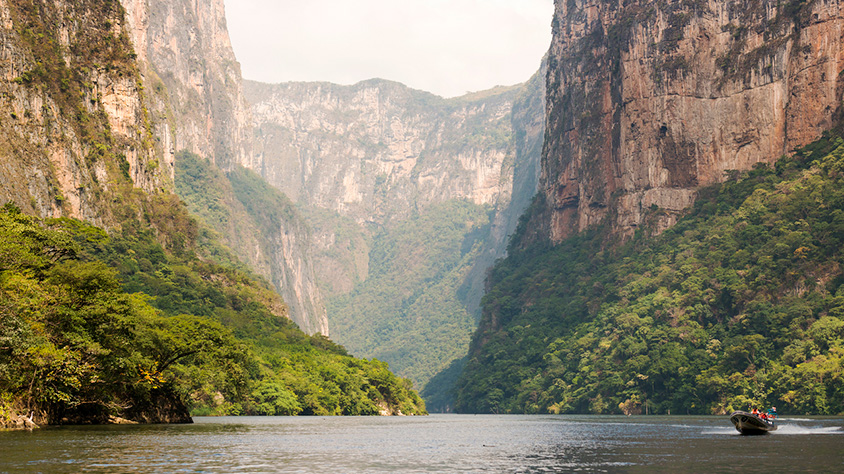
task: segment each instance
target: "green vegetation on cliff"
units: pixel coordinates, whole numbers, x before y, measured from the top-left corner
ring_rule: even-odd
[[[384,360],[398,373],[411,379],[423,387],[431,377],[465,354],[476,319],[459,299],[459,290],[481,248],[489,221],[488,209],[465,201],[453,200],[433,207],[424,213],[388,226],[373,239],[367,280],[357,285],[351,293],[333,298],[329,306],[334,334],[357,354]]]
[[[481,326],[475,335],[466,368],[457,386],[458,410],[468,412],[537,413],[719,413],[774,404],[786,413],[841,414],[844,398],[844,140],[829,135],[791,158],[782,158],[773,169],[763,167],[702,191],[696,204],[678,224],[657,237],[647,237],[644,231],[622,246],[609,242],[598,228],[551,247],[536,244],[526,249],[511,248],[510,255],[492,270]]]
[[[0,32],[6,55],[16,60],[4,62],[0,87],[0,202],[13,201],[0,211],[0,426],[6,413],[37,411],[39,422],[102,422],[115,415],[141,421],[185,420],[189,409],[197,413],[232,414],[373,414],[384,412],[424,413],[424,405],[405,380],[397,379],[382,362],[356,360],[327,338],[307,336],[287,319],[287,307],[268,285],[252,276],[211,230],[201,228],[170,189],[169,174],[160,163],[162,144],[156,143],[141,76],[128,33],[124,9],[118,0],[49,1],[45,0],[10,0],[5,7],[6,23]],[[79,216],[107,227],[108,233],[81,221],[65,219],[40,220],[26,214]],[[277,194],[264,210],[283,214],[290,208]],[[237,196],[258,208],[263,205],[246,189]],[[249,187],[252,174],[235,172],[237,182]],[[155,93],[166,95],[157,83]],[[198,193],[214,194],[208,187]]]
[[[199,260],[189,240],[178,251],[163,249],[147,226],[124,224],[124,230],[111,236],[87,223],[66,219],[40,221],[7,204],[0,212],[0,366],[0,398],[17,409],[43,412],[49,422],[102,422],[114,415],[142,421],[172,421],[186,418],[186,406],[196,414],[337,415],[367,415],[400,410],[404,414],[424,414],[424,405],[407,382],[394,376],[383,362],[354,359],[341,347],[321,336],[306,336],[291,322],[268,309],[283,307],[276,294],[241,272]]]
[[[200,218],[208,235],[202,242],[224,241],[241,260],[250,264],[254,270],[268,278],[290,308],[290,315],[306,333],[316,333],[325,327],[325,311],[318,294],[309,294],[316,290],[308,253],[311,242],[310,230],[294,205],[283,193],[272,187],[253,171],[237,166],[226,174],[209,161],[189,152],[181,152],[177,155],[175,179],[176,191],[185,202],[189,211]],[[231,260],[225,252],[214,251],[213,255],[219,261]]]

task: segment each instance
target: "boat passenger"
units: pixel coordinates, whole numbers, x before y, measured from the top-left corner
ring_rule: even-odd
[[[777,417],[777,411],[775,406],[772,406],[768,411],[768,417],[772,419],[778,418]]]

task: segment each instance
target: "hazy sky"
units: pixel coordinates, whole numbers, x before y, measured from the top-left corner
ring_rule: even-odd
[[[225,0],[229,32],[245,78],[273,83],[289,81],[324,81],[346,84],[377,77],[401,82],[413,87],[449,97],[490,88],[496,85],[510,85],[526,81],[536,71],[550,43],[554,0]]]

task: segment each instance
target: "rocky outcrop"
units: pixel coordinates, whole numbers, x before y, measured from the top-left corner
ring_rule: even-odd
[[[35,415],[33,411],[28,414],[19,414],[15,413],[7,414],[4,416],[0,416],[0,430],[33,430],[41,427],[35,422]]]
[[[607,219],[615,234],[631,235],[651,208],[665,210],[657,230],[672,224],[679,213],[694,201],[696,188],[723,180],[729,170],[748,170],[758,163],[770,163],[795,148],[815,140],[838,119],[844,86],[844,23],[840,2],[827,0],[797,1],[751,0],[728,1],[662,1],[556,0],[552,45],[549,52],[547,134],[542,165],[541,188],[545,203],[533,216],[533,225],[554,242]]]

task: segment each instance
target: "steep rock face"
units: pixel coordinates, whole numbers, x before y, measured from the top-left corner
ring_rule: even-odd
[[[511,115],[512,138],[511,143],[514,159],[509,169],[502,173],[512,180],[512,191],[507,201],[500,202],[492,219],[489,235],[484,249],[475,262],[463,286],[466,295],[465,302],[470,309],[479,308],[485,289],[485,282],[488,270],[493,266],[496,260],[504,256],[510,237],[516,229],[520,218],[537,192],[543,143],[546,125],[545,110],[545,78],[547,74],[547,62],[543,61],[539,71],[524,85],[514,99]]]
[[[327,321],[320,293],[316,288],[312,261],[308,253],[311,248],[309,229],[291,203],[283,194],[271,187],[253,172],[239,166],[226,174],[207,160],[192,153],[182,152],[177,155],[175,184],[177,192],[193,214],[200,217],[234,249],[243,261],[249,262],[253,270],[269,279],[283,297],[293,317],[302,330],[310,334],[319,333],[328,335]],[[314,317],[299,317],[310,314]]]
[[[349,87],[323,83],[293,83],[274,85],[246,82],[245,89],[255,119],[255,168],[267,181],[298,202],[313,231],[315,270],[327,301],[333,335],[353,353],[386,361],[398,373],[412,378],[419,387],[464,354],[468,346],[467,333],[473,329],[488,267],[505,252],[507,239],[536,190],[544,125],[544,70],[524,85],[490,90],[453,99],[445,99],[392,82],[372,79]]]
[[[241,166],[252,168],[252,126],[250,112],[243,95],[240,67],[233,52],[226,25],[224,0],[120,0],[125,8],[132,39],[137,48],[146,87],[149,92],[155,139],[167,161],[172,163],[180,151],[188,151],[208,159],[222,170],[231,171]],[[242,221],[209,222],[238,255],[274,284],[290,307],[292,319],[306,332],[327,334],[327,321],[308,255],[310,243],[307,239],[290,239],[291,235],[303,235],[297,220],[282,220],[272,229],[264,229],[264,233],[250,233],[246,230],[252,225]],[[203,214],[201,209],[193,208],[191,212]],[[229,209],[233,215],[239,215],[237,209]]]
[[[278,190],[273,188],[255,173],[242,167],[238,167],[227,174],[235,195],[248,215],[248,220],[237,220],[241,222],[247,222],[258,231],[247,236],[243,230],[238,232],[248,240],[255,240],[253,244],[244,248],[251,259],[266,262],[267,269],[259,268],[263,274],[268,276],[288,304],[294,320],[305,333],[330,335],[326,311],[316,279],[311,253],[313,246],[310,229],[290,200]]]
[[[556,242],[608,217],[617,234],[630,235],[642,221],[646,211],[653,207],[666,210],[661,227],[674,223],[677,213],[694,202],[697,187],[723,180],[727,170],[747,170],[759,162],[768,162],[815,139],[838,118],[844,82],[844,24],[840,2],[816,0],[806,2],[763,0],[717,1],[615,1],[556,0],[553,39],[549,54],[547,115],[549,121],[542,166],[541,186],[545,206],[532,217],[542,236]]]
[[[119,5],[88,1],[0,0],[0,166],[0,201],[15,201],[24,211],[43,216],[65,216],[83,219],[106,226],[115,224],[111,199],[124,184],[151,193],[168,186],[167,163],[160,162],[151,144],[146,111],[123,10]]]
[[[296,201],[310,206],[334,210],[361,223],[370,221],[381,224],[388,220],[448,199],[466,199],[478,204],[494,205],[511,194],[511,181],[501,173],[509,154],[510,116],[515,89],[507,89],[487,93],[485,97],[467,97],[450,101],[391,82],[372,80],[351,87],[322,83],[294,83],[275,85],[246,82],[246,90],[255,121],[255,166],[266,179]]]
[[[126,10],[134,44],[140,52],[139,56],[148,67],[145,71],[148,83],[159,100],[155,107],[158,113],[169,121],[172,130],[161,129],[159,136],[171,154],[185,149],[208,158],[226,171],[236,164],[248,165],[251,154],[251,126],[248,108],[243,99],[240,68],[232,49],[226,26],[224,0],[121,0]]]

